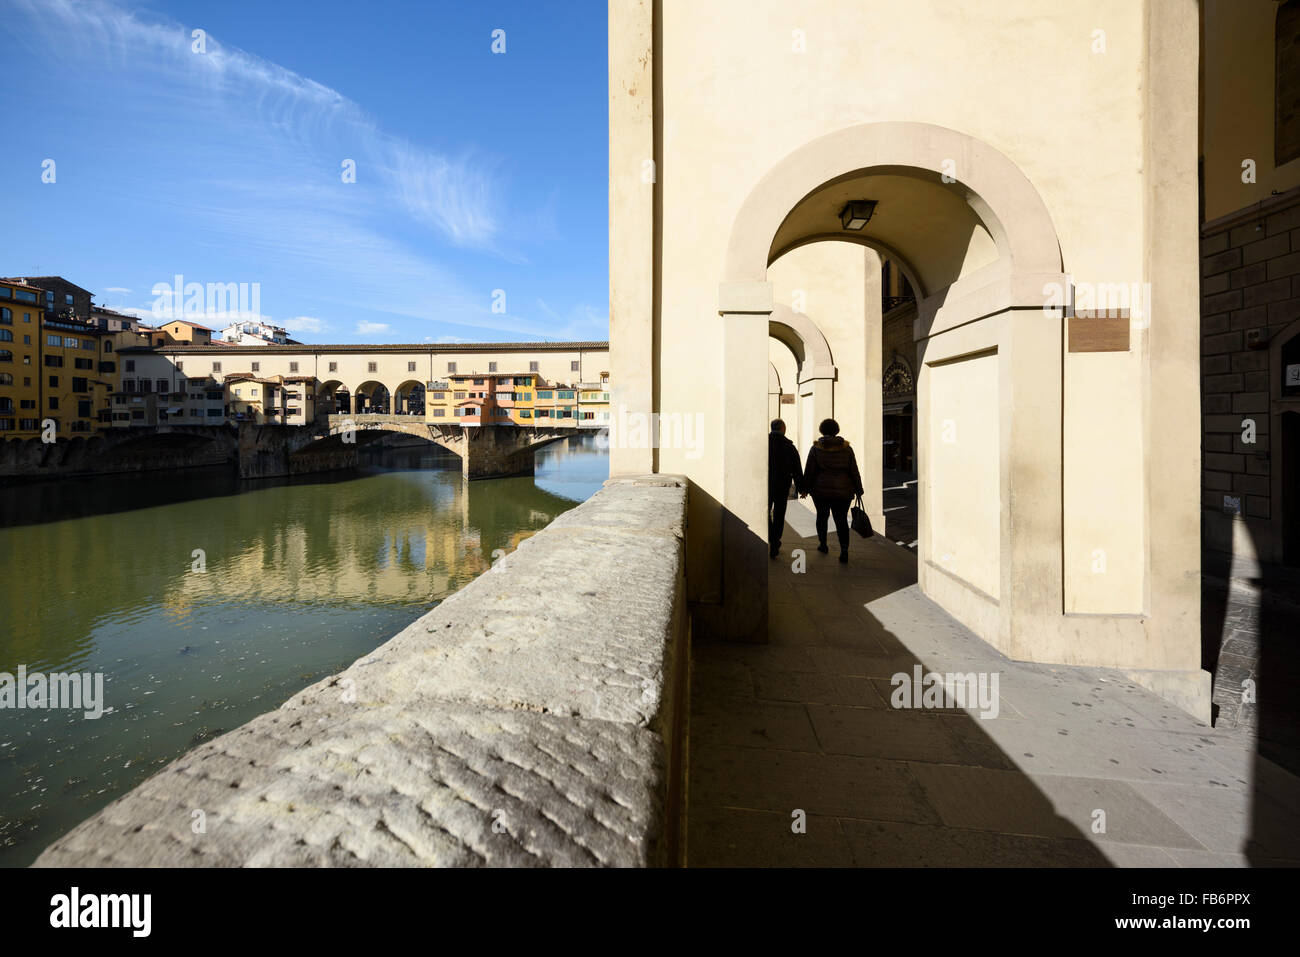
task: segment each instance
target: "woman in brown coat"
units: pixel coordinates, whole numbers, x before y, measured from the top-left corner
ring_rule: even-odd
[[[849,535],[848,511],[854,497],[862,495],[864,491],[855,456],[847,441],[839,436],[839,425],[834,419],[825,419],[820,426],[821,437],[810,449],[804,473],[804,486],[812,496],[816,510],[816,525],[819,541],[818,552],[827,553],[828,516],[833,517],[840,546],[839,562],[847,564]]]

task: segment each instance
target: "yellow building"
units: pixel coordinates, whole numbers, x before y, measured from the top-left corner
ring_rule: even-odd
[[[535,383],[537,376],[533,373],[525,373],[502,378],[498,384],[498,402],[508,411],[510,422],[516,425],[529,426],[534,425]],[[510,400],[508,405],[500,401],[501,395],[508,392]]]
[[[42,289],[12,280],[0,281],[0,439],[36,437],[40,431],[39,345]]]
[[[432,380],[427,385],[425,396],[425,417],[428,422],[442,422],[452,419],[454,406],[452,382],[448,380]]]
[[[313,376],[297,375],[298,376],[277,377],[278,420],[287,425],[307,425],[314,422],[316,414],[316,382]]]
[[[275,395],[277,384],[267,379],[258,378],[250,373],[233,373],[225,376],[227,406],[230,419],[234,421],[252,421],[260,424],[269,421],[275,421],[274,414],[276,407]]]
[[[578,393],[574,386],[557,382],[539,382],[534,391],[534,422],[539,425],[552,425],[573,426],[578,420]]]
[[[577,424],[586,427],[606,427],[610,424],[609,401],[609,372],[602,372],[599,381],[579,383],[577,388],[578,396]]]
[[[101,332],[97,327],[79,319],[55,317],[52,313],[44,313],[40,322],[39,351],[42,366],[37,370],[40,418],[54,420],[56,436],[65,437],[94,432],[100,419],[99,410],[108,407],[110,391],[114,388],[112,381],[101,378],[98,371]]]
[[[212,343],[212,330],[205,326],[185,320],[171,320],[156,327],[150,334],[155,346],[176,345],[208,345]]]
[[[97,378],[104,383],[107,391],[105,401],[96,408],[100,427],[124,427],[131,424],[130,410],[121,406],[132,404],[126,400],[118,401],[122,391],[124,365],[118,354],[124,349],[150,345],[147,333],[134,331],[129,327],[112,328],[119,323],[109,324],[105,321],[100,321],[99,358],[96,368]]]

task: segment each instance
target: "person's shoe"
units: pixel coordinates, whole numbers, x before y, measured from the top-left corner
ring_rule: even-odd
[[[829,551],[828,547],[824,542],[819,545],[817,549],[820,553],[827,554]]]
[[[839,558],[839,562],[842,564],[847,564],[848,560],[848,553],[847,549],[840,551]]]
[[[769,550],[770,558],[775,559],[778,557],[779,551],[779,546],[773,545],[775,546],[771,546]]]

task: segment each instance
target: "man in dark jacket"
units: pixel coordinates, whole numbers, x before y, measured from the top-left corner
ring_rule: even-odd
[[[792,481],[798,492],[803,493],[803,476],[798,452],[791,440],[785,437],[786,426],[782,419],[773,419],[769,439],[769,533],[770,555],[774,559],[779,553],[790,489]]]

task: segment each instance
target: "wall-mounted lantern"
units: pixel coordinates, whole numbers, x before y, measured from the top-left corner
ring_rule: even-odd
[[[843,228],[847,230],[861,230],[870,219],[873,213],[878,201],[868,200],[848,201],[840,212],[840,216]]]

